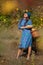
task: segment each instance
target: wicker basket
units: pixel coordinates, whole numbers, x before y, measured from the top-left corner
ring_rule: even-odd
[[[31,33],[32,33],[32,37],[37,38],[35,37],[39,37],[39,33],[38,30],[37,30],[34,28],[32,28]]]

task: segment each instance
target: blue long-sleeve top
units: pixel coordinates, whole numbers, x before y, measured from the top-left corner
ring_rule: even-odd
[[[26,20],[24,19],[22,19],[19,21],[18,28],[22,30],[21,27],[24,26],[25,26]]]

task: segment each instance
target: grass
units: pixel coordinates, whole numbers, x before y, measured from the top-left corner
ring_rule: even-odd
[[[4,51],[5,47],[2,43],[1,41],[0,43],[0,53]]]
[[[6,29],[6,28],[2,27],[2,29],[0,30],[0,54],[2,54],[4,56],[5,59],[3,59],[3,57],[1,57],[0,62],[1,65],[35,65],[36,62],[37,62],[36,60],[37,60],[37,58],[33,52],[32,56],[31,56],[31,60],[29,61],[27,61],[25,57],[23,57],[17,60],[16,60],[17,48],[18,48],[18,44],[20,40],[21,33],[18,31],[17,27],[14,27],[10,29]],[[41,39],[43,43],[43,40]],[[42,32],[40,34],[42,34]],[[36,65],[38,65],[38,63]],[[41,43],[41,40],[40,43]],[[42,37],[41,37],[42,38]],[[35,57],[36,57],[36,58]],[[36,61],[36,62],[35,61]],[[39,61],[38,61],[39,62]],[[41,62],[41,61],[40,62]]]

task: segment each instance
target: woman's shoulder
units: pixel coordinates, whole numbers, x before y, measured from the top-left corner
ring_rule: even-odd
[[[28,22],[32,23],[32,20],[30,19],[29,18]]]
[[[29,24],[32,24],[32,20],[30,18],[28,21]]]
[[[26,19],[22,18],[18,21],[26,21]]]
[[[28,21],[32,22],[32,20],[30,18]]]

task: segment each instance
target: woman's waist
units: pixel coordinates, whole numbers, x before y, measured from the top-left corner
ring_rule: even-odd
[[[27,32],[31,32],[31,30],[29,29],[25,29],[22,31]]]
[[[26,28],[23,30],[27,30],[31,31],[31,28]]]

